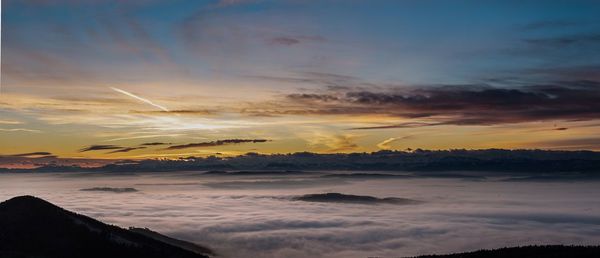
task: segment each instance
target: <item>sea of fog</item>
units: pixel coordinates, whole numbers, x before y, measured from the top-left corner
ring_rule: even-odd
[[[219,174],[204,175],[200,172],[180,172],[113,174],[89,173],[12,173],[0,174],[0,201],[19,195],[35,195],[67,209],[122,227],[146,227],[170,236],[208,246],[224,257],[393,257],[466,251],[487,248],[534,244],[600,244],[600,180],[521,179],[502,176],[468,177],[456,175],[434,175],[423,177],[393,177],[382,175],[326,176],[322,173],[300,173],[283,176],[266,174],[240,175]],[[309,202],[294,200],[295,196],[328,192],[383,197],[397,197],[423,201],[419,203],[399,204],[378,204],[323,202]]]

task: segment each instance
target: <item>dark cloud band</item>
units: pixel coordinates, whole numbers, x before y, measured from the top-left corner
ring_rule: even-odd
[[[397,125],[388,125],[375,128],[388,128],[411,127],[449,124],[458,125],[486,125],[560,119],[561,120],[592,120],[600,117],[600,83],[593,81],[577,81],[573,82],[562,82],[550,85],[531,85],[518,88],[495,88],[483,85],[445,86],[424,88],[400,92],[352,91],[337,93],[311,94],[291,94],[286,96],[288,100],[306,105],[315,114],[379,114],[409,118],[425,118],[432,119],[434,123],[412,123]]]
[[[109,150],[122,149],[123,147],[115,145],[93,145],[86,147],[79,150],[79,152],[95,151],[102,150]]]
[[[186,144],[180,145],[176,145],[166,148],[167,150],[184,149],[188,148],[207,147],[211,147],[225,145],[237,144],[246,143],[263,143],[268,141],[270,140],[264,139],[227,139],[223,140],[219,140],[207,142],[193,143]]]

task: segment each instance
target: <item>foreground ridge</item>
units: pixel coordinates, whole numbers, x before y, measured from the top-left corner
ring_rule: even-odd
[[[68,211],[39,198],[31,196],[19,196],[0,203],[0,257],[34,257],[55,258],[62,257],[66,258],[85,257],[137,257],[152,258],[156,257],[177,258],[200,258],[209,257],[204,253],[199,253],[164,242],[151,237],[115,226],[105,224],[94,219]]]

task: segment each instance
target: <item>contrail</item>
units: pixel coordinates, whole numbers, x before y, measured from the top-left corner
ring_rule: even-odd
[[[111,89],[115,91],[123,94],[136,99],[140,101],[144,102],[155,107],[167,112],[169,112],[169,110],[167,108],[160,105],[156,104],[149,100],[138,96],[131,93],[114,87],[110,87]]]

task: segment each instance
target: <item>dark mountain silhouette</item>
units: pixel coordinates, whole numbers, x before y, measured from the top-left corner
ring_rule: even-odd
[[[545,246],[530,246],[503,248],[491,250],[481,250],[473,252],[442,255],[429,255],[419,256],[416,258],[534,258],[538,257],[542,258],[595,258],[600,257],[600,246],[575,246],[553,245],[549,245]]]
[[[271,170],[265,171],[225,171],[211,170],[213,171],[208,171],[202,174],[207,175],[230,176],[286,176],[291,175],[289,176],[298,175],[304,175],[310,172],[298,171],[291,171],[287,170],[281,171],[277,170],[275,171]]]
[[[207,175],[251,175],[264,174],[268,171],[288,171],[287,174],[297,174],[304,170],[321,171],[341,170],[350,171],[404,171],[425,172],[448,171],[479,171],[541,173],[561,174],[561,176],[581,178],[600,178],[598,174],[600,170],[600,152],[588,151],[515,150],[494,149],[474,150],[457,149],[449,150],[427,150],[417,149],[408,151],[393,151],[385,150],[369,153],[348,153],[322,154],[306,152],[283,154],[269,154],[247,153],[243,155],[232,157],[219,157],[215,156],[201,157],[187,157],[174,160],[157,159],[141,160],[126,162],[117,162],[100,167],[88,168],[73,166],[62,166],[49,164],[33,169],[4,169],[0,168],[0,172],[5,171],[69,172],[74,171],[121,172],[199,171],[220,170],[207,173]],[[250,170],[232,174],[221,170]]]
[[[153,258],[195,258],[208,257],[209,252],[201,253],[182,248],[166,241],[160,241],[160,237],[152,237],[115,226],[105,224],[91,218],[68,211],[41,199],[31,196],[20,196],[0,203],[0,257],[29,258],[77,258],[81,257],[96,258],[104,257]]]

